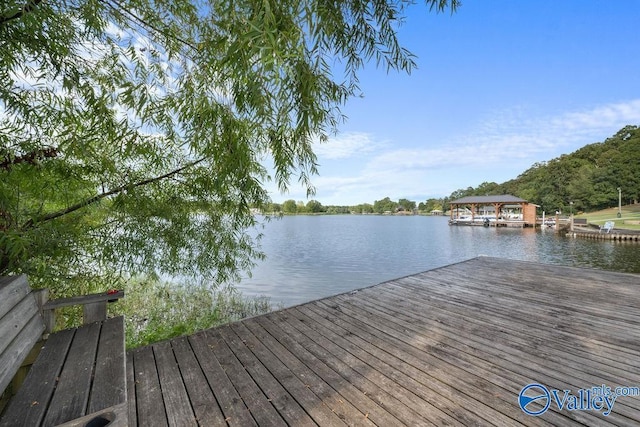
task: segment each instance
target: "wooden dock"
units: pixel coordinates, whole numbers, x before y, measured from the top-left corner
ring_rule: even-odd
[[[623,230],[617,230],[609,233],[593,231],[594,230],[585,230],[575,229],[571,231],[567,231],[567,237],[581,238],[595,240],[607,240],[617,242],[627,242],[640,243],[640,233]]]
[[[500,425],[604,425],[640,425],[640,397],[618,397],[609,417],[597,411],[571,411],[553,406],[537,418],[526,414],[519,407],[518,396],[523,387],[535,381],[551,389],[576,391],[597,386],[640,386],[640,275],[617,273],[482,257],[309,303],[129,351],[127,360],[129,416],[130,425],[278,426],[405,425]]]

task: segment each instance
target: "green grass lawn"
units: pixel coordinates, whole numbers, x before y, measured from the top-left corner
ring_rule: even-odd
[[[617,217],[618,211],[617,207],[589,213],[585,213],[575,216],[575,218],[586,218],[588,222],[593,224],[602,225],[607,221],[614,221],[615,225],[615,228],[619,229],[640,230],[640,224],[634,224],[628,222],[640,222],[640,204],[622,206],[622,214],[620,218]]]

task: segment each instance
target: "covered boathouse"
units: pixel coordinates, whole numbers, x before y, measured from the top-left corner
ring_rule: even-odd
[[[536,221],[536,205],[528,202],[525,200],[508,194],[506,195],[480,196],[470,196],[461,198],[450,202],[450,225],[469,225],[515,227],[535,227]]]

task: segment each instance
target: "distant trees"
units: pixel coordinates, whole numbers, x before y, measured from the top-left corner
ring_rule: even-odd
[[[274,214],[281,213],[282,211],[282,205],[277,203],[270,202],[265,205],[264,209],[264,213],[270,214]]]
[[[426,203],[422,203],[422,202],[418,205],[418,209],[419,211],[428,213],[434,210],[444,210],[443,207],[444,201],[445,200],[441,199],[429,198],[431,199],[427,199]]]
[[[572,153],[544,162],[536,163],[516,178],[501,184],[484,182],[476,188],[471,187],[454,191],[451,195],[451,199],[475,195],[511,194],[539,205],[548,212],[557,210],[568,211],[572,201],[574,211],[593,211],[617,205],[618,199],[617,187],[621,188],[623,199],[629,202],[637,202],[640,197],[640,128],[630,125],[623,128],[611,137],[600,143],[589,144]]]
[[[373,208],[373,212],[380,214],[387,212],[395,212],[399,204],[396,202],[392,201],[388,196],[383,199],[374,201]]]
[[[287,214],[293,214],[297,213],[297,205],[295,200],[290,199],[285,201],[282,205],[282,212],[286,213]]]
[[[352,209],[355,213],[362,214],[370,214],[374,213],[374,209],[373,205],[368,203],[363,203],[365,204],[360,204],[353,207]]]
[[[281,212],[288,214],[320,213],[325,212],[326,208],[317,200],[309,200],[306,204],[302,201],[297,201],[290,199],[285,201],[282,205]]]
[[[530,200],[547,208],[549,202],[566,209],[569,202],[573,202],[576,209],[588,211],[601,209],[617,205],[618,199],[617,187],[620,187],[627,201],[637,201],[640,195],[640,131],[637,126],[626,126],[602,143],[589,144],[573,153],[559,157],[538,168],[537,173],[519,177],[515,180],[517,184],[534,190]]]
[[[311,213],[320,213],[325,211],[325,210],[321,203],[316,200],[310,200],[306,205],[306,212]]]
[[[401,198],[403,199],[399,199],[398,204],[398,208],[406,212],[412,212],[416,207],[416,203],[415,201],[411,201],[407,199]]]
[[[372,204],[367,203],[351,206],[324,206],[316,200],[311,200],[305,204],[290,199],[283,204],[282,211],[286,213],[373,214],[395,213],[400,211],[413,212],[417,209],[420,214],[428,214],[435,210],[447,211],[451,200],[469,196],[480,196],[504,194],[511,194],[541,206],[546,212],[568,211],[570,202],[573,202],[573,212],[596,210],[617,205],[618,197],[617,187],[621,187],[624,202],[637,202],[640,198],[640,129],[636,126],[626,126],[602,143],[589,144],[574,152],[548,161],[535,163],[516,178],[500,184],[486,181],[475,187],[456,190],[447,197],[427,199],[418,203],[404,198],[394,201],[389,197],[377,200]]]
[[[327,206],[325,212],[328,214],[349,214],[353,211],[352,210],[349,206]]]
[[[392,201],[388,196],[383,199],[374,201],[374,204],[365,203],[350,206],[322,205],[318,200],[310,200],[305,204],[301,201],[296,201],[292,199],[286,201],[281,205],[274,203],[268,204],[266,213],[276,213],[281,212],[287,214],[317,214],[321,213],[328,214],[378,214],[403,212],[420,213],[424,214],[429,213],[434,209],[444,210],[444,205],[447,198],[429,199],[425,202],[421,202],[418,204],[414,201],[404,198],[397,201]]]

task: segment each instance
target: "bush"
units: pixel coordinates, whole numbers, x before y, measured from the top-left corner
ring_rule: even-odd
[[[126,340],[127,348],[133,348],[223,324],[272,311],[273,307],[268,298],[264,297],[245,298],[235,287],[231,286],[215,289],[205,284],[180,284],[158,281],[142,278],[131,282],[125,289],[125,298],[116,304],[110,305],[115,314],[124,314],[126,325]]]

